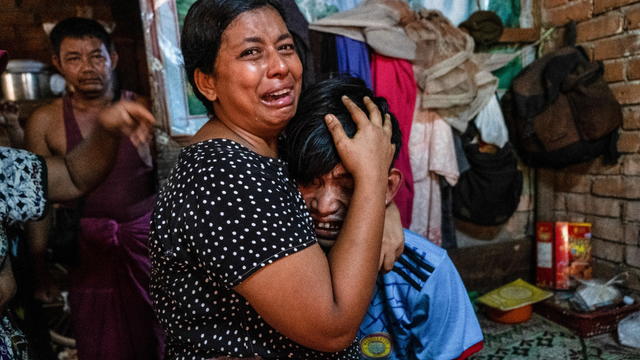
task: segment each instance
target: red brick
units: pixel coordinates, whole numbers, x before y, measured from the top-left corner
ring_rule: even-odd
[[[566,4],[569,0],[545,0],[544,3],[544,8],[548,9],[551,8]]]
[[[614,175],[621,174],[621,166],[619,162],[615,164],[604,164],[603,157],[599,157],[591,161],[572,165],[571,165],[564,169],[565,172],[577,174],[605,175]]]
[[[593,183],[592,192],[593,194],[601,196],[606,196],[625,199],[640,199],[640,178],[636,177],[615,177],[606,177],[595,179]]]
[[[13,25],[29,23],[35,23],[34,15],[30,13],[17,10],[2,10],[0,13],[0,24],[7,25]]]
[[[625,263],[631,266],[635,267],[640,268],[640,247],[634,246],[627,246],[625,250]]]
[[[638,224],[632,223],[626,223],[624,229],[624,240],[625,244],[629,245],[640,246],[640,227]]]
[[[636,104],[640,103],[640,82],[619,83],[611,85],[611,89],[616,98],[620,104],[626,105],[627,104]]]
[[[614,175],[621,174],[622,170],[622,167],[619,161],[615,164],[604,164],[604,157],[599,157],[591,162],[591,167],[589,170],[589,174],[600,175]]]
[[[569,216],[569,214],[565,211],[554,211],[553,218],[557,221],[580,221],[582,220],[575,219]]]
[[[625,153],[637,153],[640,149],[640,131],[622,131],[617,145],[618,151]]]
[[[619,13],[611,13],[606,15],[601,16],[582,22],[577,25],[577,42],[580,43],[621,33],[623,30],[625,19],[623,15]]]
[[[570,212],[584,213],[588,213],[587,210],[587,206],[589,199],[589,195],[585,194],[566,194],[566,210]]]
[[[593,12],[597,14],[604,12],[611,9],[619,7],[636,2],[638,0],[593,0]]]
[[[621,243],[624,241],[624,228],[619,218],[614,218],[594,217],[592,220],[592,233],[594,237],[608,240]]]
[[[627,155],[629,156],[624,156],[623,163],[623,174],[626,175],[640,175],[640,155]]]
[[[17,33],[21,42],[26,41],[37,41],[43,44],[47,44],[48,40],[47,35],[42,27],[35,25],[27,26],[21,25],[16,26]]]
[[[640,106],[633,106],[629,107],[623,107],[623,129],[628,130],[635,130],[640,129]]]
[[[632,201],[625,201],[624,204],[624,220],[627,221],[636,221],[640,222],[640,202]]]
[[[568,196],[562,193],[555,193],[554,200],[554,210],[561,211],[567,211],[566,198]]]
[[[600,198],[591,196],[587,203],[587,213],[600,216],[609,217],[620,218],[622,211],[622,203],[620,200],[604,198]]]
[[[610,261],[621,263],[624,259],[624,250],[625,246],[623,245],[608,241],[597,239],[592,239],[592,255],[595,257]]]
[[[0,0],[0,9],[4,9],[4,10],[16,8],[16,5],[15,0]]]
[[[626,62],[627,62],[626,75],[628,80],[635,80],[640,79],[640,58],[636,57],[637,58],[627,59]]]
[[[616,82],[625,80],[625,60],[621,61],[604,61],[604,77],[605,81],[610,82]]]
[[[640,27],[640,5],[635,5],[625,9],[625,13],[627,21],[626,28],[630,30],[635,29]]]
[[[0,41],[2,41],[5,48],[7,43],[15,40],[15,26],[13,25],[0,25]]]
[[[552,25],[563,25],[572,20],[581,21],[591,18],[592,12],[592,7],[590,1],[582,0],[578,1],[573,1],[565,6],[558,7],[550,9],[546,9],[543,13],[544,24]]]
[[[597,41],[594,46],[594,59],[597,60],[613,59],[640,53],[640,34],[626,34],[624,35]]]
[[[556,192],[586,193],[590,192],[591,184],[591,178],[588,176],[566,173],[556,173],[555,180],[554,188]]]

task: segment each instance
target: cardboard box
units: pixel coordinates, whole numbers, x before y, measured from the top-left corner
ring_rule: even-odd
[[[586,279],[591,279],[592,275],[591,254],[591,224],[587,223],[552,222],[538,222],[536,226],[537,260],[536,278],[538,286],[555,289],[569,289],[576,286],[575,278]]]
[[[536,284],[541,287],[551,289],[555,288],[554,282],[553,255],[554,223],[550,222],[538,222],[536,225],[536,251],[537,257],[536,280]]]

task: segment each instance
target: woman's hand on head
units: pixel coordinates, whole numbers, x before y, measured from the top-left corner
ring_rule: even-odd
[[[355,181],[367,178],[378,179],[386,178],[393,159],[395,146],[390,142],[392,130],[390,116],[386,114],[382,116],[378,108],[369,97],[365,97],[364,101],[369,117],[351,100],[347,96],[343,96],[342,100],[349,112],[358,129],[353,138],[348,137],[338,119],[332,113],[324,117],[330,131],[339,156],[345,169],[353,175]]]

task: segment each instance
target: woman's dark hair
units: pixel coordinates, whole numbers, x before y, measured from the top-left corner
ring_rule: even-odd
[[[60,47],[63,40],[67,38],[75,38],[94,37],[101,41],[105,46],[108,51],[112,51],[112,43],[110,35],[100,23],[92,19],[76,17],[72,17],[61,21],[53,28],[49,36],[50,41],[55,55],[58,56],[60,51]]]
[[[401,134],[397,120],[394,115],[390,113],[388,104],[384,98],[375,96],[362,80],[349,76],[340,76],[316,83],[303,91],[299,101],[296,115],[289,122],[285,130],[281,149],[282,155],[288,162],[290,176],[302,184],[306,184],[327,173],[341,162],[336,149],[331,135],[324,121],[324,116],[329,113],[335,115],[339,120],[348,136],[353,137],[357,130],[357,126],[353,121],[350,114],[342,102],[341,97],[346,95],[367,113],[363,99],[366,95],[371,98],[382,114],[389,113],[392,121],[392,134],[391,141],[395,146],[394,159],[397,158],[401,144]]]
[[[285,20],[284,12],[277,0],[197,0],[190,8],[185,18],[181,38],[181,47],[186,74],[196,96],[207,109],[209,114],[213,114],[213,107],[211,103],[198,89],[194,81],[194,75],[196,68],[206,74],[212,74],[220,47],[223,32],[236,17],[245,12],[267,6],[273,7]]]

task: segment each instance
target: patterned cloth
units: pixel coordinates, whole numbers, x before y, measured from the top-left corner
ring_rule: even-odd
[[[0,214],[2,223],[0,227],[0,269],[4,267],[8,251],[8,242],[4,228],[7,223],[23,222],[40,218],[44,213],[46,206],[46,164],[43,158],[26,151],[0,147]],[[26,340],[23,333],[13,325],[6,313],[0,317],[0,360],[20,360],[29,358],[28,354]]]
[[[415,233],[405,230],[405,249],[391,272],[379,277],[372,302],[360,327],[361,349],[365,355],[378,349],[366,347],[368,337],[378,338],[381,333],[389,335],[392,341],[391,352],[385,359],[394,360],[419,359],[451,359],[465,357],[481,348],[483,337],[477,319],[463,283],[458,273],[446,252]]]
[[[0,216],[3,222],[15,223],[38,219],[43,215],[46,204],[46,164],[43,158],[29,152],[10,148],[0,147]]]

